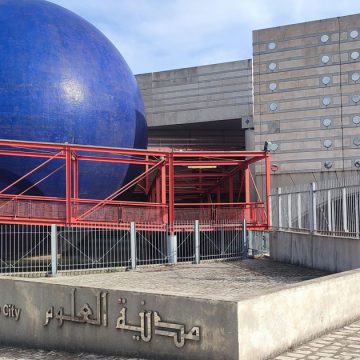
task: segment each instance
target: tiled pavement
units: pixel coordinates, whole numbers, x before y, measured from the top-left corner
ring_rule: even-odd
[[[313,360],[327,360],[331,359],[354,360],[360,360],[360,321],[357,321],[348,326],[332,332],[302,345],[273,359],[276,360],[292,360],[296,359]]]

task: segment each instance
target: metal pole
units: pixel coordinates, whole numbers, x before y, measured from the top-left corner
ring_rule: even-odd
[[[200,262],[200,231],[199,220],[195,220],[194,229],[195,248],[195,264],[199,264]]]
[[[137,262],[136,251],[136,229],[135,222],[131,222],[130,227],[130,244],[131,262],[131,269],[134,270],[136,269]]]
[[[300,191],[297,195],[297,209],[298,215],[297,213],[298,217],[298,228],[300,229],[302,228],[301,209],[301,194]]]
[[[314,232],[314,234],[317,230],[317,219],[316,214],[317,216],[316,209],[316,182],[315,184],[314,182],[310,184],[310,201],[309,214],[310,228],[311,232]]]
[[[282,191],[280,186],[278,189],[278,225],[279,231],[282,227],[282,202],[281,193]]]
[[[289,193],[288,196],[288,205],[287,203],[288,207],[288,229],[290,230],[292,227],[292,213],[291,209],[292,211],[291,197],[291,193]]]
[[[57,230],[57,226],[53,224],[52,226],[51,224],[51,276],[56,276],[58,271],[58,243]]]
[[[359,195],[357,194],[355,194],[355,225],[356,237],[359,238],[360,233],[359,228],[360,224],[359,213]]]
[[[252,256],[256,255],[255,250],[253,235],[254,235],[253,231],[248,231],[248,253],[251,257]]]
[[[247,238],[247,228],[246,219],[243,219],[242,224],[242,241],[244,248],[244,257],[247,257],[248,255],[249,243],[248,245]]]
[[[327,193],[327,201],[328,223],[328,229],[331,233],[332,229],[332,214],[331,197],[331,190],[328,190]]]
[[[343,228],[344,232],[349,232],[348,228],[347,217],[347,199],[346,188],[342,188],[342,201],[343,219]]]
[[[225,250],[225,234],[224,223],[223,226],[221,228],[220,232],[221,240],[220,238],[221,242],[221,255],[223,255]]]
[[[168,235],[167,240],[167,251],[168,263],[171,264],[175,265],[177,262],[177,237],[174,232],[172,234],[171,231]]]

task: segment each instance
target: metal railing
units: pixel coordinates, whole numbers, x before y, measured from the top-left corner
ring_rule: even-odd
[[[139,266],[149,266],[173,264],[180,262],[191,262],[197,264],[205,260],[232,259],[240,259],[246,257],[248,253],[248,233],[245,219],[242,224],[227,222],[201,222],[197,220],[192,222],[182,223],[176,223],[174,228],[170,230],[168,225],[150,223],[146,225],[132,222],[128,228],[116,226],[98,227],[91,226],[71,227],[64,227],[56,225],[43,226],[39,225],[0,224],[0,273],[4,275],[40,276],[72,273],[76,272],[113,271],[129,269],[135,269]]]
[[[360,174],[349,177],[337,178],[330,179],[320,182],[273,189],[270,196],[271,206],[271,218],[272,228],[282,230],[305,231],[327,235],[351,237],[356,238],[360,238],[360,222],[359,218],[360,202]]]

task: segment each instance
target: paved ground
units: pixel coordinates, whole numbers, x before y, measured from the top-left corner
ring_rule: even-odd
[[[321,271],[285,264],[262,258],[228,262],[203,263],[199,265],[179,265],[172,267],[143,268],[136,271],[70,276],[60,276],[49,278],[23,279],[24,280],[76,286],[87,286],[112,289],[138,291],[151,293],[173,295],[183,295],[201,298],[235,301],[253,297],[266,293],[282,289],[289,285],[329,274]]]
[[[357,322],[307,343],[281,355],[275,358],[277,360],[292,360],[296,359],[313,360],[318,360],[339,359],[346,360],[355,359],[360,360],[360,321]]]

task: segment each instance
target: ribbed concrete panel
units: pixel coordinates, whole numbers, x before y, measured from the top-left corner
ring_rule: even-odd
[[[253,36],[253,73],[255,141],[257,150],[262,148],[265,141],[269,140],[276,144],[273,150],[272,162],[279,166],[278,174],[312,172],[316,173],[349,170],[356,170],[354,163],[355,158],[360,158],[360,125],[353,121],[354,116],[360,116],[360,14],[343,17],[254,31]],[[331,161],[333,165],[329,169],[325,167],[325,161]]]
[[[236,119],[240,122],[240,118],[252,116],[252,60],[242,60],[233,62],[159,72],[148,74],[141,74],[136,76],[144,98],[149,128],[153,127],[182,124],[187,124]]]
[[[241,122],[238,118],[234,120],[202,123],[196,124],[187,124],[149,128],[149,147],[168,147],[181,149],[198,150],[216,149],[219,150],[245,150],[245,134],[241,127]]]

